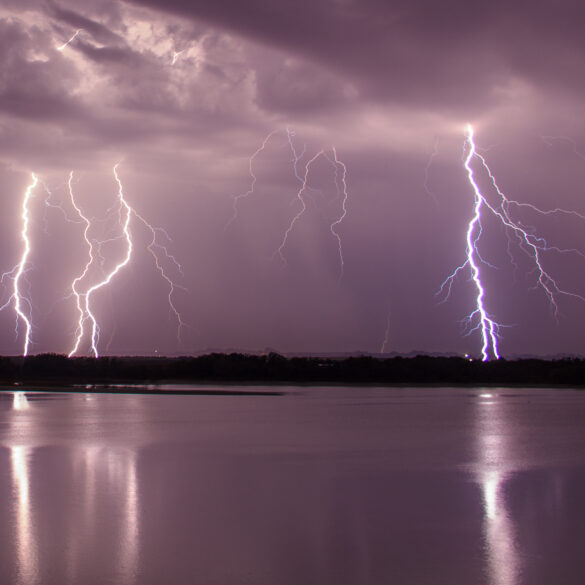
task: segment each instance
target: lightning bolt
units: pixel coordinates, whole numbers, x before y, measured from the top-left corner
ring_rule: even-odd
[[[27,356],[31,340],[32,327],[31,308],[30,300],[23,296],[21,289],[21,280],[27,269],[28,261],[31,250],[31,246],[29,234],[30,216],[29,202],[39,181],[36,175],[32,173],[32,181],[27,188],[24,195],[21,208],[21,212],[22,228],[20,233],[23,245],[23,249],[19,263],[10,271],[3,274],[0,280],[4,282],[5,278],[12,278],[12,293],[8,300],[0,307],[0,311],[5,310],[13,301],[15,313],[17,317],[16,326],[16,332],[18,336],[18,326],[19,320],[23,322],[25,329],[23,351],[23,356]],[[24,312],[28,306],[28,315]]]
[[[306,152],[306,144],[303,145],[303,148],[299,155],[297,152],[293,139],[296,134],[291,128],[287,127],[286,131],[287,135],[287,139],[293,156],[293,172],[299,183],[303,184],[303,178],[299,175],[298,168],[298,164]],[[297,199],[295,198],[293,202]]]
[[[78,350],[84,334],[85,323],[89,315],[86,311],[82,298],[82,294],[77,290],[78,285],[87,275],[94,260],[94,246],[92,242],[89,238],[89,231],[91,227],[91,222],[76,203],[73,191],[72,183],[73,179],[73,171],[71,171],[69,177],[68,185],[71,203],[81,219],[85,224],[83,236],[88,248],[88,260],[81,274],[74,279],[71,286],[72,292],[75,298],[79,317],[76,333],[76,337],[73,349],[68,353],[71,358]]]
[[[113,173],[118,186],[117,203],[118,211],[122,227],[122,233],[126,243],[126,253],[123,259],[107,274],[103,280],[90,287],[85,295],[85,311],[91,322],[91,348],[95,357],[99,356],[97,346],[99,339],[99,328],[98,323],[91,309],[91,297],[94,292],[110,284],[112,280],[130,261],[133,249],[133,243],[129,228],[132,210],[128,203],[126,202],[121,181],[118,174],[119,163],[113,166]]]
[[[336,171],[335,178],[336,187],[339,188],[337,172],[339,167],[341,167],[342,173],[340,181],[341,185],[342,200],[341,207],[341,214],[336,220],[331,223],[330,227],[330,231],[337,241],[340,266],[339,282],[343,277],[345,267],[342,246],[342,241],[337,229],[345,218],[347,214],[348,188],[347,187],[347,168],[345,164],[338,159],[336,148],[334,146],[332,149],[334,156],[334,163]]]
[[[464,269],[469,268],[476,290],[476,308],[467,318],[467,322],[470,327],[469,333],[479,329],[482,341],[482,360],[487,361],[491,355],[499,360],[497,337],[499,325],[489,317],[484,304],[485,293],[481,279],[480,264],[482,260],[477,251],[476,245],[482,233],[481,224],[481,214],[482,206],[487,204],[475,180],[471,162],[476,155],[476,148],[473,139],[473,128],[468,124],[465,143],[468,152],[463,163],[474,194],[474,210],[473,215],[468,224],[466,235],[466,261],[455,270],[442,284],[438,292],[442,293],[447,290],[446,298],[449,297],[454,279]]]
[[[310,166],[322,155],[325,153],[321,150],[311,158],[306,164],[301,186],[296,196],[301,204],[301,210],[294,216],[285,232],[280,245],[273,255],[273,259],[278,254],[284,267],[288,264],[284,255],[284,251],[288,238],[296,223],[306,211],[307,205],[303,194],[307,191],[308,185],[308,178],[310,170]]]
[[[547,136],[540,136],[547,146],[552,147],[554,141],[561,141],[568,142],[571,146],[574,154],[585,162],[585,155],[578,149],[577,144],[572,138],[565,136]]]
[[[278,130],[274,130],[266,136],[261,145],[250,157],[248,162],[249,172],[251,179],[250,188],[245,192],[237,195],[233,197],[233,214],[231,218],[224,227],[224,231],[238,218],[238,209],[240,201],[248,197],[254,193],[257,180],[257,177],[254,172],[254,162],[257,156],[266,149],[266,147],[271,138],[278,132]]]
[[[477,292],[476,299],[476,309],[467,317],[470,323],[477,317],[478,323],[475,329],[479,328],[482,339],[482,351],[483,361],[488,361],[490,348],[494,358],[499,359],[496,333],[499,325],[489,317],[484,305],[485,292],[482,284],[479,263],[481,259],[477,253],[476,246],[477,241],[481,235],[481,207],[485,200],[474,178],[471,161],[476,153],[472,127],[468,126],[467,140],[469,145],[468,154],[464,164],[469,180],[474,192],[474,214],[468,225],[467,236],[467,263],[471,269],[472,277]]]
[[[388,310],[384,339],[380,349],[380,353],[382,354],[386,353],[387,349],[387,347],[390,341],[391,319],[390,310]]]
[[[283,235],[280,245],[272,256],[273,260],[278,255],[283,266],[287,267],[287,261],[284,255],[284,251],[289,237],[295,226],[307,209],[307,203],[306,196],[309,191],[314,191],[309,184],[309,178],[311,166],[319,157],[324,156],[335,168],[334,183],[341,201],[341,213],[330,223],[330,231],[337,244],[340,267],[339,281],[343,278],[344,268],[344,262],[342,242],[338,229],[347,214],[347,203],[349,197],[347,183],[347,167],[338,157],[335,147],[330,148],[333,154],[332,158],[322,149],[305,163],[304,172],[299,172],[299,166],[306,153],[306,143],[301,150],[297,150],[294,139],[296,135],[293,129],[286,127],[286,137],[292,156],[293,174],[299,183],[299,187],[290,205],[300,202],[300,209],[293,217]],[[224,231],[238,218],[239,203],[244,199],[254,194],[257,182],[257,176],[254,170],[255,159],[265,150],[269,142],[274,135],[280,132],[280,130],[273,130],[264,139],[261,145],[250,157],[248,161],[249,174],[251,178],[250,186],[247,191],[233,197],[233,211],[232,216],[225,226]]]
[[[71,285],[72,294],[75,298],[78,318],[74,345],[68,356],[70,357],[76,354],[85,335],[87,321],[91,326],[91,351],[95,357],[99,357],[98,348],[100,329],[92,307],[92,296],[96,291],[109,285],[118,273],[130,262],[134,248],[130,225],[132,217],[142,223],[150,233],[150,240],[146,247],[153,258],[157,270],[169,287],[168,300],[169,306],[177,321],[177,338],[180,343],[182,328],[188,326],[183,320],[173,300],[176,288],[185,289],[175,284],[165,270],[158,253],[162,251],[164,257],[174,265],[181,274],[183,274],[181,264],[167,250],[165,246],[159,242],[159,233],[170,241],[170,237],[164,229],[153,226],[141,215],[129,205],[125,197],[122,183],[118,173],[119,163],[113,167],[113,172],[118,188],[116,203],[108,209],[108,216],[117,216],[117,223],[122,232],[102,240],[90,239],[89,233],[93,223],[76,203],[72,187],[73,171],[69,176],[69,192],[72,205],[85,225],[83,236],[88,250],[88,259],[83,270],[73,281]],[[101,246],[106,243],[120,239],[125,240],[125,257],[109,272],[104,271],[105,258],[101,255]],[[93,264],[99,264],[104,274],[101,280],[88,288],[85,293],[80,291],[80,283],[87,277]]]
[[[167,297],[169,306],[177,321],[177,338],[180,343],[181,339],[181,332],[183,328],[189,326],[183,320],[173,301],[174,292],[177,287],[185,290],[184,287],[178,287],[168,275],[164,269],[154,248],[161,250],[167,259],[173,263],[179,272],[183,275],[182,267],[175,257],[168,253],[167,248],[157,242],[157,233],[163,233],[166,239],[170,241],[170,237],[163,228],[154,227],[132,208],[132,212],[136,218],[140,220],[149,231],[152,236],[147,248],[153,259],[157,270],[161,276],[167,283],[169,288],[169,292]]]
[[[553,278],[542,266],[542,252],[553,251],[560,253],[575,253],[585,256],[577,250],[549,246],[545,239],[537,237],[510,215],[510,206],[527,207],[540,214],[563,213],[585,218],[580,214],[559,208],[544,211],[531,204],[522,204],[508,198],[499,187],[492,172],[483,156],[477,152],[472,125],[468,125],[466,130],[464,148],[468,151],[463,164],[474,194],[474,213],[468,225],[466,240],[467,244],[466,261],[456,269],[442,284],[437,294],[445,294],[445,300],[449,297],[454,280],[460,272],[469,269],[476,289],[476,309],[466,318],[470,328],[468,334],[479,329],[482,340],[482,360],[486,361],[491,357],[500,358],[498,347],[498,331],[501,326],[492,319],[487,312],[484,305],[485,291],[482,285],[480,264],[488,264],[481,257],[477,249],[477,244],[482,234],[481,220],[482,210],[490,211],[516,238],[522,251],[532,260],[537,277],[535,286],[541,289],[549,301],[555,320],[558,320],[559,311],[557,299],[561,294],[585,301],[585,297],[575,293],[561,289]],[[481,191],[475,179],[472,163],[474,159],[479,161],[481,167],[487,175],[493,188],[500,202],[496,205],[491,204]]]
[[[67,46],[71,44],[75,39],[82,31],[84,29],[77,29],[70,39],[57,48],[58,52],[63,52]]]

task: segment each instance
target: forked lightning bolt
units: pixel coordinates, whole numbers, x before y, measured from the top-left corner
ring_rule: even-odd
[[[473,136],[473,128],[468,124],[465,136],[465,147],[468,153],[463,163],[474,194],[474,213],[468,225],[466,241],[467,245],[466,261],[456,269],[441,285],[439,293],[445,293],[445,299],[449,297],[455,277],[465,269],[469,269],[476,289],[476,309],[466,318],[470,328],[469,332],[479,330],[482,338],[482,358],[485,362],[491,357],[499,358],[498,341],[498,330],[500,326],[489,316],[484,304],[485,294],[481,276],[481,265],[486,263],[478,253],[477,244],[482,234],[481,217],[484,210],[497,218],[516,238],[519,243],[519,248],[532,260],[537,277],[536,286],[542,290],[550,302],[556,320],[559,312],[557,301],[558,296],[563,295],[569,296],[585,301],[585,297],[560,288],[554,279],[542,266],[542,253],[548,251],[583,254],[577,250],[550,246],[545,239],[538,237],[510,216],[510,206],[528,207],[539,214],[564,213],[583,218],[580,214],[558,208],[548,211],[544,211],[530,204],[522,204],[507,198],[497,184],[495,178],[484,157],[477,152]],[[477,184],[472,166],[473,160],[478,160],[499,199],[497,204],[490,203]]]
[[[306,198],[310,191],[314,191],[309,184],[309,176],[312,164],[323,155],[334,166],[334,182],[341,200],[341,213],[330,223],[330,231],[337,244],[340,267],[339,281],[343,277],[344,265],[342,242],[338,229],[347,214],[348,191],[347,184],[347,167],[338,157],[336,149],[332,147],[332,158],[322,149],[305,163],[304,172],[299,172],[299,166],[306,153],[306,145],[299,151],[295,145],[295,132],[288,126],[285,133],[292,156],[293,173],[299,184],[299,188],[291,203],[300,203],[300,209],[293,217],[284,233],[280,245],[271,257],[279,257],[283,266],[287,265],[284,251],[289,237],[296,224],[307,210],[307,202]],[[247,191],[233,197],[233,214],[224,229],[226,229],[237,219],[239,204],[242,200],[254,194],[256,185],[258,179],[254,169],[255,159],[267,148],[268,142],[281,130],[274,130],[267,135],[260,146],[250,157],[248,161],[249,174],[251,178],[250,186]]]
[[[68,184],[71,203],[81,219],[85,224],[83,236],[88,248],[88,260],[82,273],[73,280],[71,287],[73,295],[74,295],[79,316],[74,347],[69,353],[69,357],[73,356],[77,351],[84,335],[85,323],[89,316],[85,307],[85,296],[78,291],[78,285],[87,275],[94,260],[94,244],[89,238],[89,231],[91,227],[91,222],[76,203],[73,191],[72,183],[73,179],[73,171],[70,172]]]
[[[131,260],[134,245],[130,228],[130,223],[132,216],[140,221],[149,231],[151,235],[147,248],[154,260],[156,268],[169,287],[168,304],[178,323],[177,337],[180,342],[181,329],[186,326],[173,300],[174,291],[177,286],[167,274],[162,265],[156,249],[162,250],[166,258],[173,263],[182,275],[181,266],[173,256],[169,254],[165,246],[157,242],[157,235],[160,231],[166,238],[171,240],[164,230],[153,226],[130,206],[125,198],[122,183],[118,173],[118,163],[113,167],[113,172],[118,188],[116,204],[108,210],[108,214],[117,215],[121,233],[102,240],[90,239],[89,234],[92,223],[75,201],[72,186],[73,172],[69,177],[69,191],[72,204],[81,219],[85,223],[84,238],[88,251],[88,259],[82,272],[73,281],[71,285],[72,294],[75,298],[78,315],[78,320],[74,345],[69,354],[70,358],[77,353],[86,331],[86,323],[91,329],[91,350],[94,356],[98,357],[98,346],[100,329],[95,315],[92,309],[92,295],[98,290],[109,285],[114,278]],[[99,263],[103,272],[104,258],[101,253],[101,247],[105,242],[121,239],[125,242],[125,254],[123,259],[111,270],[103,275],[102,279],[88,288],[84,293],[80,291],[80,283],[86,279],[94,263]]]
[[[293,156],[293,171],[296,178],[302,185],[304,179],[299,175],[298,170],[298,164],[306,152],[306,145],[303,145],[303,148],[299,155],[297,151],[293,140],[295,133],[291,128],[287,127],[286,131],[287,135],[287,139]]]
[[[31,304],[29,300],[22,295],[21,288],[21,283],[23,276],[27,269],[28,261],[31,250],[30,235],[29,237],[30,216],[29,203],[35,189],[39,181],[36,175],[32,172],[32,182],[27,188],[24,195],[21,210],[21,215],[22,225],[20,233],[23,245],[23,249],[19,263],[10,271],[2,275],[1,280],[3,283],[6,278],[12,279],[12,293],[8,300],[4,305],[0,307],[0,311],[6,308],[13,302],[15,311],[17,316],[17,334],[18,328],[19,320],[23,322],[25,331],[24,333],[23,356],[28,355],[32,332]]]
[[[107,274],[103,280],[92,286],[88,289],[85,295],[85,311],[91,322],[91,346],[94,356],[98,357],[98,350],[97,346],[99,338],[99,328],[97,320],[91,310],[91,297],[93,293],[109,284],[112,280],[130,261],[133,249],[133,243],[129,229],[131,214],[131,208],[126,201],[124,196],[123,187],[117,171],[119,165],[117,163],[113,168],[114,176],[118,186],[117,205],[121,223],[123,237],[126,242],[126,252],[124,258]]]
[[[493,356],[498,359],[497,333],[498,325],[488,315],[484,305],[485,292],[482,284],[479,263],[481,259],[477,253],[476,244],[481,234],[481,209],[484,199],[474,178],[471,162],[475,153],[475,145],[473,141],[473,132],[470,125],[467,133],[468,147],[468,155],[465,161],[465,167],[467,171],[469,181],[473,188],[475,200],[474,209],[474,214],[468,226],[466,241],[467,241],[467,262],[471,270],[472,278],[476,288],[476,309],[469,315],[469,322],[473,323],[473,319],[479,319],[476,328],[479,328],[482,339],[482,354],[484,362],[488,359],[490,350]]]
[[[151,239],[147,247],[148,251],[152,256],[156,267],[162,278],[168,283],[169,291],[167,298],[170,309],[174,315],[177,322],[177,338],[180,343],[181,339],[181,330],[188,325],[183,320],[179,312],[174,303],[173,298],[175,290],[178,286],[173,281],[166,273],[154,248],[161,249],[166,258],[172,262],[180,273],[183,274],[181,266],[174,256],[168,253],[167,248],[157,242],[157,232],[163,233],[166,239],[170,240],[168,234],[161,228],[154,227],[133,209],[132,210],[133,215],[142,222],[149,231],[151,235]],[[184,287],[178,287],[184,289]]]
[[[292,138],[295,134],[287,128],[287,135],[293,156],[293,165],[294,173],[300,184],[295,200],[300,202],[301,208],[292,219],[282,238],[280,246],[273,255],[273,257],[278,255],[283,265],[287,265],[284,251],[289,237],[295,225],[307,210],[306,194],[310,190],[309,181],[310,167],[319,157],[324,156],[334,166],[334,182],[341,200],[341,213],[330,225],[330,231],[337,243],[340,268],[339,280],[343,278],[344,268],[344,262],[342,242],[338,229],[347,214],[348,191],[347,182],[347,167],[338,157],[336,148],[332,146],[333,159],[322,149],[306,162],[303,176],[299,175],[297,166],[306,149],[299,155],[294,146]],[[338,177],[341,168],[341,178]]]

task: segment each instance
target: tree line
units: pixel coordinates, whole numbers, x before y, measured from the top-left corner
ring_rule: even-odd
[[[0,357],[0,384],[31,383],[56,385],[65,384],[152,383],[174,382],[348,384],[415,385],[446,385],[581,386],[585,384],[585,360],[578,358],[567,358],[551,360],[531,359],[503,360],[484,362],[455,357],[439,357],[427,356],[382,358],[371,356],[357,356],[341,358],[307,357],[288,357],[272,352],[260,355],[236,353],[215,353],[194,357],[104,357],[96,358],[74,357],[51,353],[25,357]]]

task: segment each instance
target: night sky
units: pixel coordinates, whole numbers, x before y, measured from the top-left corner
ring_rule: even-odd
[[[77,288],[81,295],[122,261],[127,251],[122,231],[124,215],[113,170],[116,164],[125,199],[133,209],[128,226],[133,246],[130,262],[92,296],[92,309],[100,326],[99,354],[186,354],[211,350],[274,351],[286,353],[417,352],[481,356],[480,332],[466,327],[465,317],[475,309],[476,290],[468,268],[458,272],[448,299],[438,293],[445,278],[466,261],[466,232],[474,211],[474,196],[464,164],[467,123],[473,125],[477,147],[507,199],[541,209],[513,203],[509,212],[539,250],[542,268],[556,283],[552,299],[543,288],[528,245],[490,213],[484,213],[477,254],[489,317],[501,325],[499,345],[501,356],[581,354],[585,313],[585,130],[583,8],[578,1],[501,2],[357,0],[202,0],[62,1],[0,0],[0,271],[6,271],[0,298],[0,353],[22,354],[25,328],[14,312],[13,283],[23,249],[21,207],[33,171],[40,180],[28,201],[30,252],[20,280],[24,310],[33,323],[30,353],[72,351],[79,314],[70,286],[89,261],[83,221],[70,200],[68,174],[77,206],[92,223],[87,233],[98,254]],[[491,205],[502,202],[477,158],[473,161],[475,176]],[[169,288],[150,252],[158,256],[163,272],[176,284],[171,299],[184,324],[180,327],[168,300]],[[91,354],[87,317],[78,355]]]

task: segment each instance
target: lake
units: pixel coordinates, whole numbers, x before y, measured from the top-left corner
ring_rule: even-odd
[[[582,585],[585,572],[585,392],[561,389],[523,389],[279,387],[283,395],[187,396],[0,392],[0,583],[24,585],[108,584],[297,585],[483,585]],[[244,387],[262,392],[270,387]]]

